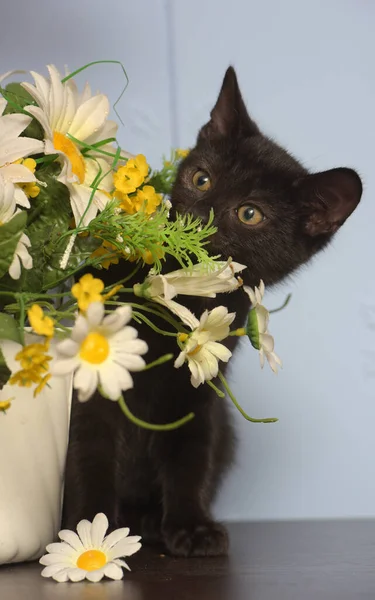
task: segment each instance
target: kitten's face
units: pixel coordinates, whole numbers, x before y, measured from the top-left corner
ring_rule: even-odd
[[[210,248],[211,254],[221,254],[223,258],[229,257],[248,266],[245,276],[245,283],[256,286],[262,278],[266,284],[275,283],[290,273],[326,245],[336,231],[353,211],[360,200],[362,188],[358,175],[350,169],[336,169],[312,176],[293,158],[284,150],[262,135],[254,122],[250,119],[242,100],[234,70],[230,68],[226,74],[218,100],[211,114],[211,120],[200,131],[196,145],[181,165],[172,194],[173,209],[181,213],[189,212],[206,220],[212,206],[218,233],[213,237]]]

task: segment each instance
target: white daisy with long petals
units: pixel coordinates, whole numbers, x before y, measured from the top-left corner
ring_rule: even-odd
[[[10,222],[15,215],[20,212],[16,207],[14,197],[14,187],[12,183],[4,180],[0,172],[0,239],[1,237],[1,227],[6,223]],[[8,270],[11,277],[16,280],[20,278],[21,272],[21,263],[25,269],[31,269],[33,265],[32,257],[29,255],[28,249],[31,245],[30,241],[27,235],[22,233],[17,245],[15,251],[12,261]]]
[[[134,555],[141,547],[141,536],[129,536],[129,528],[122,528],[115,530],[106,537],[108,526],[108,518],[102,513],[98,513],[91,523],[86,520],[80,521],[77,526],[77,533],[70,530],[61,530],[58,535],[61,542],[49,544],[46,549],[48,553],[41,557],[39,563],[45,566],[42,572],[42,577],[51,577],[59,583],[70,581],[75,582],[86,580],[96,583],[107,577],[114,580],[120,580],[123,576],[123,568],[130,570],[126,562],[121,559]]]
[[[210,311],[204,311],[197,326],[190,335],[186,334],[179,334],[180,343],[184,344],[183,348],[173,365],[177,368],[181,367],[186,361],[191,372],[191,384],[196,388],[203,383],[212,379],[218,375],[219,365],[219,360],[227,363],[232,355],[231,351],[222,344],[218,343],[228,337],[230,331],[229,327],[235,317],[235,313],[228,313],[228,309],[223,306],[219,306]]]
[[[133,387],[133,380],[129,371],[140,371],[145,367],[145,360],[140,356],[147,352],[148,347],[145,341],[138,339],[138,333],[136,329],[127,325],[133,313],[130,306],[122,306],[118,308],[109,315],[104,316],[104,305],[100,302],[94,302],[89,305],[85,315],[80,314],[77,318],[70,337],[60,342],[57,346],[58,357],[50,371],[56,375],[64,375],[75,372],[73,385],[78,391],[78,399],[83,402],[89,400],[99,385],[105,396],[114,401],[118,400],[122,392]]]
[[[29,106],[25,109],[38,120],[43,128],[45,137],[45,154],[59,154],[64,166],[58,179],[69,188],[72,209],[76,224],[87,225],[106,205],[109,199],[108,194],[113,188],[113,179],[111,171],[111,158],[94,151],[87,154],[82,153],[83,146],[78,143],[92,145],[115,137],[118,125],[113,121],[107,119],[110,107],[108,97],[103,94],[92,95],[88,84],[80,95],[72,78],[62,83],[60,73],[54,65],[48,65],[49,79],[31,70],[35,85],[25,82],[23,86],[39,106]],[[115,150],[112,144],[104,144],[101,149],[114,154]],[[97,177],[101,181],[94,193],[92,185]]]
[[[247,286],[243,288],[249,297],[252,305],[249,313],[246,327],[246,331],[253,347],[259,351],[261,367],[263,368],[266,358],[273,372],[277,373],[278,367],[282,366],[282,361],[274,351],[274,337],[268,332],[269,312],[262,304],[265,288],[264,283],[261,279],[259,287],[252,288]]]
[[[233,292],[242,285],[241,279],[236,278],[236,274],[244,270],[247,266],[234,262],[230,257],[227,262],[221,261],[217,261],[212,265],[207,266],[199,263],[188,269],[180,269],[166,274],[150,275],[146,278],[143,284],[135,284],[134,289],[136,295],[143,296],[159,303],[161,299],[168,302],[177,295],[186,295],[215,298],[217,293]]]
[[[36,182],[36,177],[28,168],[21,164],[14,164],[19,160],[26,157],[43,152],[44,146],[42,141],[26,137],[20,137],[20,135],[30,123],[32,118],[24,114],[17,113],[3,115],[7,102],[4,98],[0,98],[0,174],[5,181],[13,184],[13,201],[14,205],[18,204],[26,208],[30,207],[29,201],[24,191],[17,184]]]

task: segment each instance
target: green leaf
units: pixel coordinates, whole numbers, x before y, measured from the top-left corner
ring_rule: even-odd
[[[19,330],[17,321],[12,317],[4,313],[0,313],[0,339],[4,339],[11,340],[16,342],[21,343],[21,338]]]
[[[4,114],[8,114],[22,112],[25,106],[36,104],[31,95],[22,87],[20,83],[9,83],[6,87],[3,93],[4,98],[8,101]],[[39,122],[34,119],[31,122],[21,135],[22,136],[30,137],[43,140],[43,130]]]
[[[9,315],[0,312],[0,339],[11,340],[16,342],[21,343],[21,339],[19,330],[18,325],[15,319]],[[5,361],[1,348],[0,349],[0,391],[7,382],[11,374],[11,373]]]
[[[25,273],[23,291],[28,291],[36,293],[46,289],[51,289],[56,281],[65,280],[70,277],[69,273],[76,269],[102,242],[90,236],[86,237],[77,237],[69,261],[69,268],[64,271],[60,269],[60,262],[70,238],[66,236],[60,237],[69,230],[72,218],[69,190],[50,173],[55,171],[55,165],[51,165],[38,171],[38,179],[45,182],[48,186],[40,188],[40,192],[36,198],[32,200],[32,207],[29,211],[29,217],[27,230],[31,243],[30,252],[33,258],[33,268]]]
[[[18,242],[25,228],[26,224],[27,215],[25,211],[22,211],[15,216],[8,222],[0,226],[0,278],[4,276],[8,271],[13,259]]]
[[[11,372],[8,367],[5,361],[1,348],[0,349],[0,390],[2,389],[7,382],[10,376],[11,376]]]

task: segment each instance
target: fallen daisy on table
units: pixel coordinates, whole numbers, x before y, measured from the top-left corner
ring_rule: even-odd
[[[69,581],[78,582],[86,579],[95,583],[101,581],[104,576],[116,580],[123,579],[123,568],[130,569],[126,562],[122,558],[135,554],[141,547],[141,536],[129,536],[129,528],[120,528],[105,536],[108,528],[108,518],[102,513],[98,513],[91,523],[86,520],[80,521],[77,526],[77,533],[69,530],[61,530],[58,535],[62,542],[49,544],[46,549],[48,553],[41,557],[39,563],[45,566],[41,574],[44,577],[51,577],[56,581],[61,583]]]

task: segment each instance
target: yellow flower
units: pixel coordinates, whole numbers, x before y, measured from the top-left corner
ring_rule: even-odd
[[[13,399],[12,397],[11,399],[3,401],[0,401],[0,412],[4,412],[5,413],[11,406],[11,402]]]
[[[43,310],[38,304],[34,304],[28,311],[28,317],[31,325],[33,329],[37,334],[46,336],[51,338],[54,334],[54,320],[44,314]]]
[[[145,185],[141,190],[138,190],[136,196],[130,197],[126,195],[123,195],[121,205],[120,203],[120,208],[129,214],[134,214],[142,209],[147,215],[153,214],[158,206],[161,204],[162,198],[161,194],[156,193],[154,186]]]
[[[9,379],[9,385],[18,385],[22,387],[31,387],[33,383],[40,383],[41,377],[38,370],[34,370],[29,368],[30,369],[24,369],[17,372]]]
[[[41,378],[40,381],[34,391],[33,396],[36,397],[43,389],[50,379],[51,378],[51,374],[50,373]]]
[[[189,149],[176,149],[175,152],[177,158],[180,159],[186,158],[190,151]]]
[[[108,269],[111,264],[119,264],[119,259],[118,255],[114,252],[113,253],[110,251],[115,250],[115,246],[114,246],[108,242],[103,242],[102,246],[96,249],[90,256],[90,258],[98,258],[106,256],[100,263],[104,269]]]
[[[118,284],[120,285],[116,285],[110,290],[105,294],[103,296],[104,301],[105,301],[117,294],[122,288],[123,287],[122,284]]]
[[[128,160],[125,166],[120,167],[113,175],[113,180],[116,191],[117,191],[123,194],[129,194],[135,192],[137,188],[141,186],[148,174],[149,168],[145,156],[141,154],[132,159]]]
[[[48,372],[49,368],[49,362],[53,358],[46,354],[49,347],[49,339],[44,343],[37,343],[26,345],[14,356],[20,363],[22,369],[14,373],[9,380],[9,385],[18,385],[24,387],[30,387],[34,384],[38,384],[34,392],[34,396],[41,391],[48,381],[51,376]]]
[[[22,369],[26,370],[31,369],[37,372],[48,370],[48,362],[53,358],[46,354],[49,346],[48,341],[44,344],[38,343],[30,344],[23,347],[21,351],[16,354],[15,358],[20,362]]]
[[[37,197],[40,191],[40,187],[33,181],[25,183],[18,183],[17,185],[23,190],[27,197],[32,198]],[[33,175],[35,172],[37,163],[34,159],[30,158],[20,159],[14,162],[17,164],[21,164],[29,170]]]
[[[85,312],[90,304],[94,302],[103,302],[103,298],[101,294],[104,288],[104,284],[102,280],[95,278],[89,273],[81,277],[78,283],[74,284],[71,291],[73,295],[77,300],[80,310]]]
[[[141,199],[137,196],[130,197],[126,194],[116,194],[116,198],[121,200],[120,208],[128,214],[133,214],[137,213],[140,209],[142,205]]]

